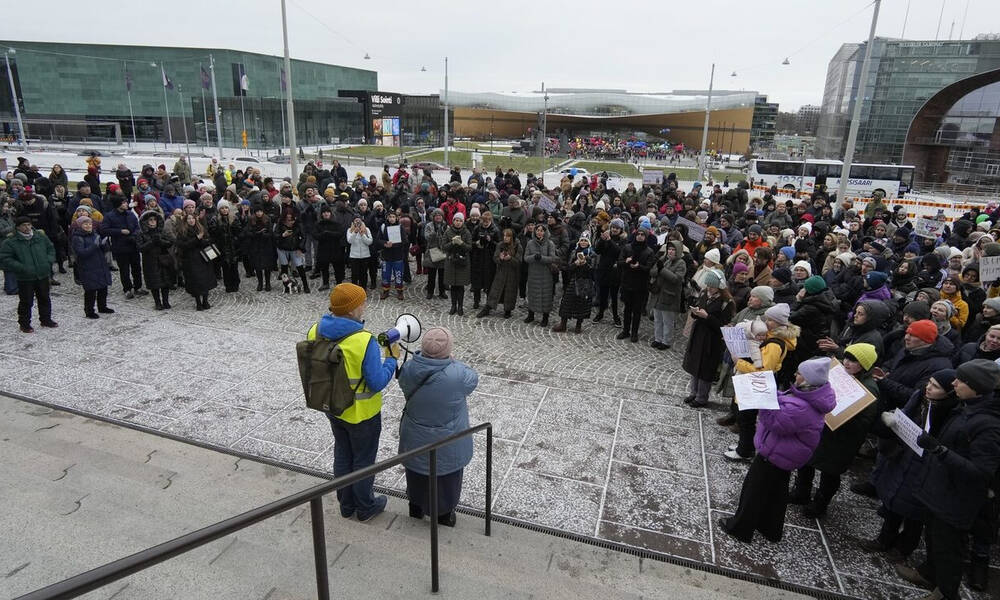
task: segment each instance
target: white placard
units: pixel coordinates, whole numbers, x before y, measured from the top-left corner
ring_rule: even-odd
[[[732,379],[735,395],[739,410],[759,409],[770,410],[776,410],[780,408],[777,399],[777,385],[772,371],[761,371],[746,374],[734,375]]]
[[[914,232],[917,236],[935,239],[942,236],[946,223],[931,218],[920,217],[915,220],[914,227]]]
[[[674,226],[682,224],[686,226],[688,230],[688,238],[696,242],[702,242],[706,228],[682,217],[678,217]]]
[[[669,233],[665,232],[657,235],[657,244],[662,246],[665,242]]]
[[[555,210],[557,206],[555,202],[551,199],[544,195],[540,197],[537,206],[546,212],[551,212]]]
[[[663,174],[662,170],[644,170],[642,174],[642,182],[645,186],[646,184],[653,185],[660,184],[663,178]]]
[[[843,365],[839,364],[831,369],[829,375],[829,382],[835,393],[836,399],[836,405],[830,414],[837,416],[858,401],[864,398],[867,394],[868,390],[861,385],[854,377],[847,372]]]
[[[746,330],[742,327],[737,326],[735,327],[722,327],[721,330],[727,348],[734,359],[741,358],[750,358],[751,356],[746,335]]]
[[[395,225],[391,226],[387,226],[386,229],[388,241],[394,244],[401,243],[401,230],[399,225]]]
[[[897,408],[894,412],[895,418],[895,423],[892,429],[900,439],[902,441],[921,457],[925,451],[915,442],[923,430],[906,415],[901,409]]]
[[[983,256],[979,259],[980,265],[980,281],[986,283],[990,283],[1000,278],[1000,256]]]

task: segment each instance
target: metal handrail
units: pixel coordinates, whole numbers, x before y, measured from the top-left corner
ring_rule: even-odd
[[[202,546],[308,502],[310,503],[318,595],[320,600],[329,600],[329,584],[322,499],[325,495],[386,470],[414,457],[429,453],[429,491],[432,592],[439,592],[438,562],[437,477],[437,449],[452,442],[486,429],[485,536],[491,536],[492,456],[493,436],[492,423],[486,422],[375,464],[208,526],[21,596],[14,600],[49,600],[74,598]]]

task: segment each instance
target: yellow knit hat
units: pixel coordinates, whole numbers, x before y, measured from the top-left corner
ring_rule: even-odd
[[[346,315],[359,306],[365,303],[367,298],[365,290],[361,287],[352,283],[345,282],[337,285],[332,289],[329,296],[330,306],[330,311],[334,314],[340,316]]]
[[[847,346],[843,352],[850,355],[867,371],[872,369],[878,358],[875,346],[868,343],[857,343]]]

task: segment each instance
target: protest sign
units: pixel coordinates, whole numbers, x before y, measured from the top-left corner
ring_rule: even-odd
[[[841,363],[833,359],[831,365],[829,376],[829,382],[834,391],[836,398],[836,404],[833,410],[825,416],[825,422],[832,431],[838,428],[872,404],[876,399],[864,386],[848,373]]]
[[[706,228],[682,217],[678,217],[676,220],[675,225],[683,225],[687,227],[688,231],[688,238],[696,242],[702,242]]]
[[[657,238],[657,243],[660,247],[661,246],[665,243],[668,233],[661,233],[656,236]]]
[[[746,330],[742,327],[722,327],[721,330],[727,348],[734,359],[743,358],[750,358],[750,352],[746,335]]]
[[[980,263],[980,281],[986,283],[990,283],[1000,278],[1000,256],[982,256],[979,261]]]
[[[538,207],[547,212],[553,212],[556,208],[556,203],[548,197],[543,195],[540,198],[538,202]]]
[[[916,442],[917,437],[924,431],[906,415],[901,409],[897,408],[894,412],[895,419],[895,423],[891,429],[904,443],[920,456],[922,456],[924,451]]]
[[[401,230],[399,225],[394,225],[392,226],[387,226],[386,229],[388,241],[395,244],[397,243],[401,243]]]
[[[914,229],[914,233],[918,236],[928,238],[937,238],[942,236],[946,223],[935,219],[920,217],[915,220]]]
[[[762,371],[732,376],[736,401],[740,410],[758,409],[771,410],[779,410],[779,405],[777,399],[777,385],[772,371]]]
[[[642,183],[645,185],[656,185],[662,183],[663,171],[658,169],[651,169],[649,170],[644,170],[642,174]]]

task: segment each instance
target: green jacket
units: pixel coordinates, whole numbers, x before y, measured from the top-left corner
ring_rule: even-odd
[[[13,236],[5,239],[0,247],[0,267],[13,272],[18,281],[36,281],[49,278],[51,274],[51,266],[56,258],[54,246],[47,236],[40,230],[35,230],[31,239],[27,239],[15,232]]]

